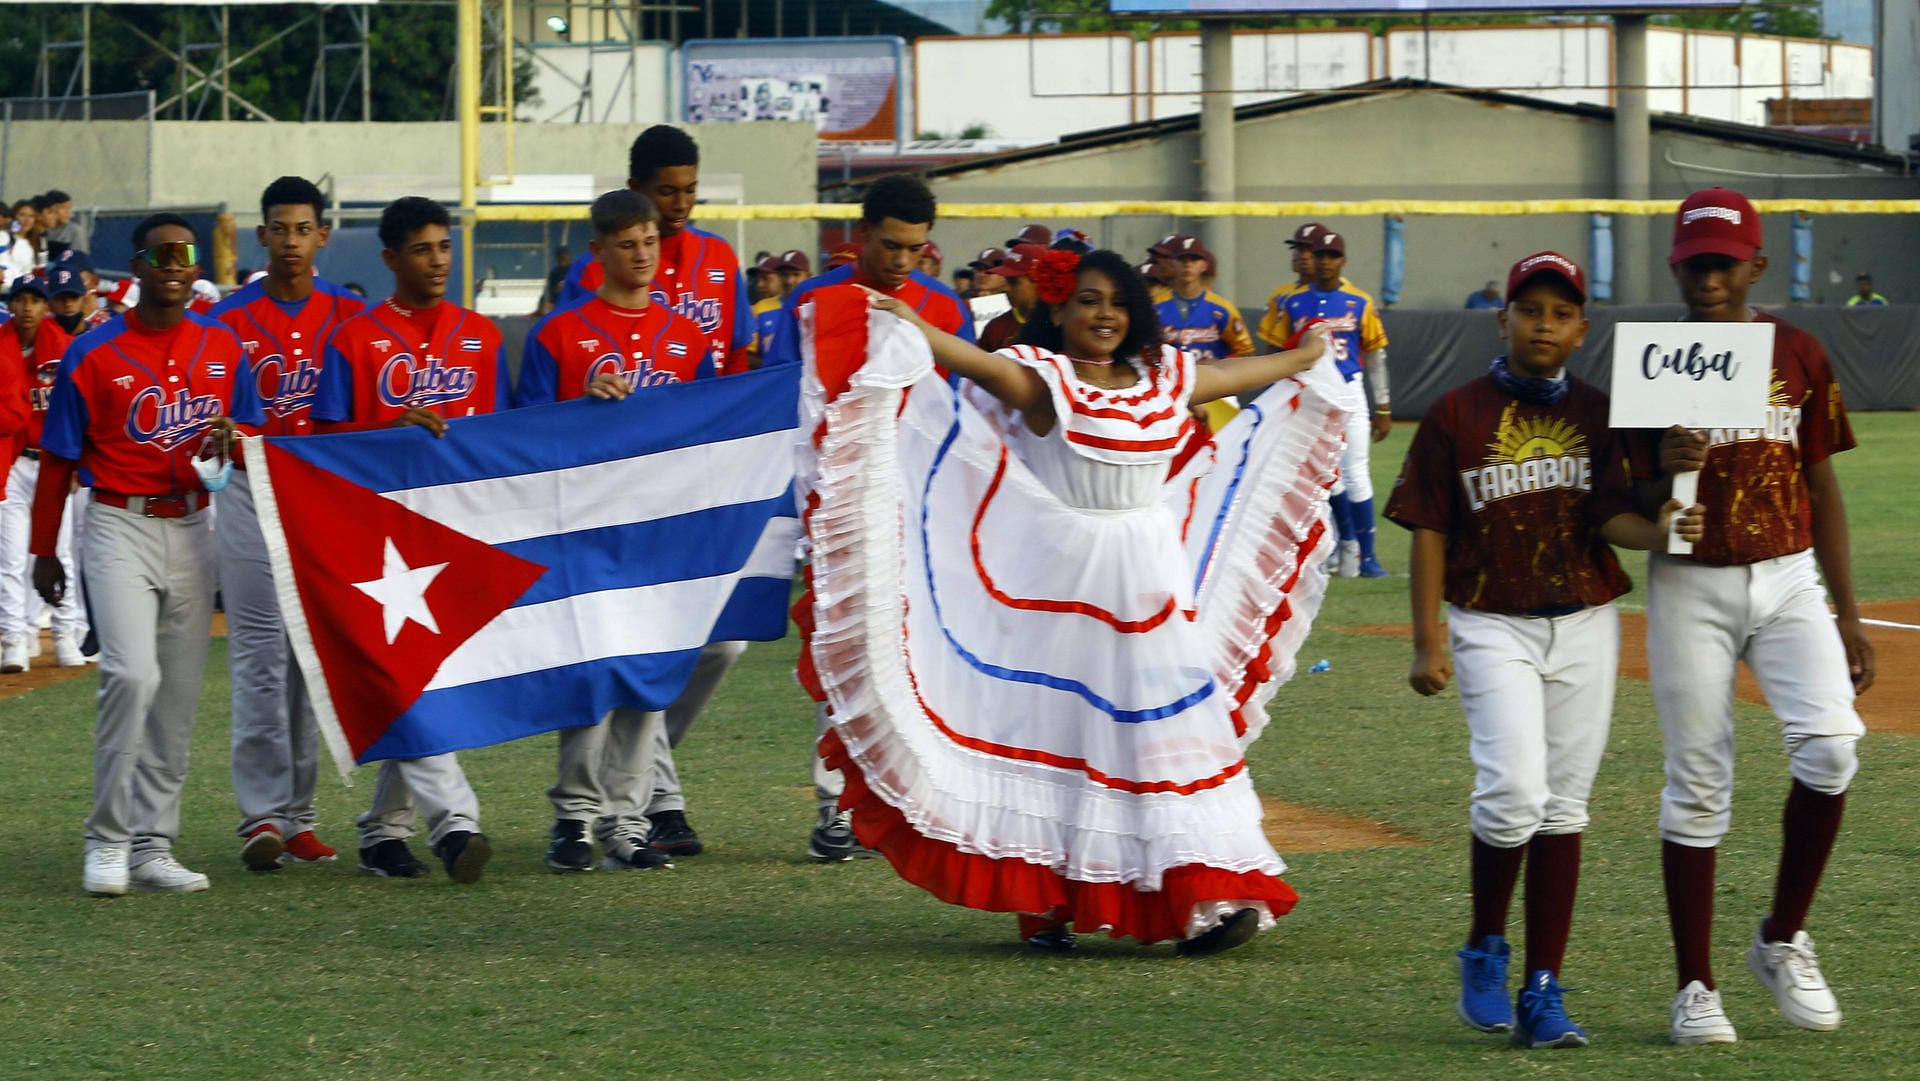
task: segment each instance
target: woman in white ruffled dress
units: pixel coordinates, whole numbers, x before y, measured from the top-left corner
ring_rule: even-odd
[[[1021,936],[1038,949],[1072,949],[1075,930],[1181,943],[1181,953],[1206,954],[1245,942],[1296,901],[1266,835],[1244,756],[1319,604],[1328,539],[1325,500],[1337,467],[1342,420],[1318,332],[1288,352],[1203,363],[1164,344],[1145,283],[1121,257],[1103,250],[1083,257],[1051,252],[1035,275],[1042,299],[1018,345],[993,355],[932,328],[900,300],[855,289],[822,289],[801,313],[805,359],[799,491],[812,554],[810,591],[795,609],[806,639],[799,675],[832,714],[819,752],[843,773],[856,836],[910,880],[952,904],[1021,914]],[[1270,386],[1213,439],[1189,418],[1191,405]]]

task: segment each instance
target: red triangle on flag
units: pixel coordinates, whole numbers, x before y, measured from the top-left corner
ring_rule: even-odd
[[[397,502],[264,441],[273,491],[300,604],[339,724],[356,760],[416,701],[447,657],[522,595],[547,569],[416,513]],[[397,623],[390,643],[388,624]]]

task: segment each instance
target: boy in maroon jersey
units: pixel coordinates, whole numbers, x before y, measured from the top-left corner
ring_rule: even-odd
[[[423,197],[404,197],[384,208],[379,227],[384,261],[395,277],[394,296],[339,325],[329,338],[311,413],[319,431],[352,431],[384,426],[420,426],[438,438],[448,434],[448,420],[507,408],[508,375],[499,330],[485,317],[444,299],[452,262],[451,219],[444,206]],[[370,809],[360,817],[360,870],[384,877],[415,877],[427,869],[404,843],[413,833],[415,799],[425,813],[432,847],[453,879],[464,884],[477,881],[491,855],[490,841],[478,830],[478,803],[454,753],[381,762]]]
[[[217,497],[220,523],[216,533],[223,604],[227,619],[232,711],[232,778],[240,815],[241,859],[252,870],[274,870],[282,864],[332,861],[338,854],[315,833],[319,728],[281,616],[270,560],[242,459],[230,484]],[[326,199],[312,182],[288,175],[274,180],[261,195],[262,220],[255,235],[267,255],[264,276],[228,296],[208,313],[235,331],[249,360],[267,421],[251,434],[290,436],[313,431],[311,412],[327,341],[336,326],[366,309],[364,300],[314,275],[314,260],[330,236],[323,215]]]
[[[652,300],[650,290],[659,259],[658,212],[653,203],[629,189],[605,193],[592,205],[592,251],[604,278],[595,295],[547,316],[528,336],[515,396],[516,406],[535,405],[585,396],[619,400],[640,389],[715,375],[707,337],[697,325]],[[560,730],[558,776],[548,793],[556,814],[546,863],[558,873],[593,869],[592,828],[603,849],[605,868],[638,870],[672,866],[673,854],[687,854],[687,839],[700,843],[685,824],[684,806],[654,809],[657,772],[673,768],[670,747],[661,753],[662,731],[671,715],[685,731],[744,644],[719,642],[704,649],[688,692],[665,713],[617,707],[597,724]],[[676,824],[684,837],[667,833]]]
[[[75,470],[93,491],[79,538],[89,606],[101,649],[93,808],[86,821],[83,889],[95,895],[206,890],[209,879],[173,858],[193,724],[207,655],[216,576],[207,500],[217,477],[204,482],[195,462],[208,442],[225,451],[238,423],[259,424],[263,418],[242,347],[228,327],[187,310],[200,260],[193,226],[180,216],[161,212],[142,220],[133,233],[132,274],[142,287],[139,305],[71,343],[57,373],[42,431],[43,454],[33,510],[34,585],[43,598],[56,605],[69,585],[54,552]]]
[[[1619,622],[1612,602],[1631,585],[1607,544],[1646,549],[1663,545],[1675,503],[1663,508],[1659,524],[1636,514],[1623,449],[1609,429],[1606,394],[1564,372],[1565,361],[1587,335],[1585,275],[1573,261],[1550,250],[1523,259],[1511,268],[1501,327],[1510,349],[1486,375],[1448,393],[1429,410],[1413,440],[1385,516],[1413,532],[1411,575],[1415,656],[1408,682],[1422,696],[1444,691],[1456,665],[1476,776],[1471,809],[1472,922],[1460,959],[1459,1014],[1472,1028],[1512,1034],[1513,1044],[1532,1048],[1585,1046],[1588,1034],[1566,1017],[1558,977],[1570,934],[1590,789],[1605,748],[1618,666]],[[1507,908],[1525,863],[1526,977],[1515,1008],[1506,998]],[[1439,620],[1442,596],[1449,604],[1445,645]],[[1680,532],[1698,537],[1699,518],[1689,516]]]
[[[1864,727],[1852,703],[1874,680],[1874,655],[1862,625],[1852,585],[1845,508],[1830,456],[1856,445],[1825,350],[1810,334],[1748,307],[1747,293],[1766,268],[1760,219],[1745,196],[1716,186],[1688,196],[1677,214],[1670,263],[1690,320],[1716,322],[1768,321],[1775,325],[1771,398],[1765,428],[1646,433],[1632,449],[1644,501],[1663,499],[1676,472],[1700,471],[1699,500],[1707,509],[1706,540],[1686,556],[1655,552],[1649,559],[1647,633],[1652,690],[1661,723],[1667,766],[1660,821],[1666,896],[1678,970],[1669,1036],[1678,1044],[1729,1043],[1738,1038],[1721,1004],[1710,965],[1717,846],[1729,828],[1734,750],[1733,709],[1735,664],[1744,658],[1781,724],[1792,780],[1782,818],[1783,843],[1769,912],[1754,936],[1746,961],[1792,1025],[1819,1031],[1837,1029],[1842,1016],[1803,927],[1839,827]]]

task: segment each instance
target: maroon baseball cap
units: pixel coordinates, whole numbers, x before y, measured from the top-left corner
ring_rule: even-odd
[[[998,267],[1007,259],[1007,254],[1003,249],[996,247],[989,247],[981,251],[969,264],[975,269],[994,273],[998,273]]]
[[[1762,228],[1759,216],[1747,198],[1735,191],[1716,186],[1693,193],[1683,202],[1676,216],[1669,264],[1677,264],[1697,255],[1718,254],[1742,261],[1750,260],[1762,245]]]
[[[1006,247],[1010,250],[1022,244],[1031,244],[1044,248],[1053,241],[1053,232],[1049,227],[1037,223],[1024,226],[1016,236],[1009,240]]]
[[[1149,283],[1157,285],[1165,284],[1154,261],[1150,260],[1137,265],[1135,269]]]
[[[1174,249],[1179,242],[1194,239],[1183,234],[1169,234],[1147,249],[1149,253],[1156,256],[1165,256],[1173,254]]]
[[[1047,249],[1036,243],[1022,243],[1007,252],[1003,261],[993,268],[993,272],[1006,277],[1023,277],[1029,275]]]
[[[781,267],[781,260],[776,256],[769,255],[759,260],[751,269],[756,273],[776,273]]]
[[[797,249],[789,249],[774,257],[774,270],[785,269],[797,270],[803,273],[810,273],[810,259],[806,253]]]
[[[1325,251],[1331,251],[1343,256],[1347,255],[1344,235],[1326,228],[1323,225],[1313,237],[1312,250],[1316,252]]]
[[[1205,259],[1210,265],[1216,259],[1199,238],[1191,236],[1183,236],[1164,254],[1177,259],[1191,256]]]
[[[1558,278],[1572,288],[1581,303],[1587,303],[1588,293],[1584,271],[1575,261],[1557,252],[1548,250],[1525,257],[1514,264],[1509,272],[1505,297],[1509,303],[1516,292],[1532,280],[1545,276]]]
[[[1325,227],[1318,222],[1310,222],[1300,226],[1285,243],[1290,247],[1303,248],[1313,250],[1320,234],[1325,231]]]

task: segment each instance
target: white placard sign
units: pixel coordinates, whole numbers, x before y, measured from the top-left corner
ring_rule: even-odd
[[[1678,322],[1617,324],[1614,332],[1610,424],[1613,428],[1666,428],[1677,424],[1690,428],[1757,429],[1765,426],[1768,397],[1771,390],[1774,324],[1757,320],[1738,323]],[[1696,499],[1698,474],[1691,472],[1674,475],[1673,497],[1690,506]],[[1667,551],[1677,554],[1691,553],[1692,545],[1674,536]]]

